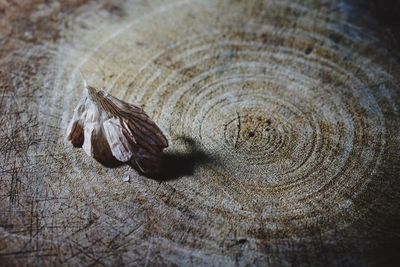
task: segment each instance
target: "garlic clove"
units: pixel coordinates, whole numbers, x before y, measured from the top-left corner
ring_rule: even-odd
[[[81,146],[87,154],[107,166],[114,165],[115,162],[123,163],[128,162],[143,173],[153,173],[158,172],[163,151],[168,145],[168,141],[160,129],[141,108],[118,99],[100,90],[94,88],[85,84],[85,89],[83,98],[76,108],[72,119],[67,130],[67,139],[75,146]]]

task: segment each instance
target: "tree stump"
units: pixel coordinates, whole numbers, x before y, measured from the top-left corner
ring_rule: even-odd
[[[400,174],[399,93],[400,62],[397,30],[379,15],[380,9],[354,1],[194,1],[74,1],[50,2],[38,0],[22,4],[18,1],[0,1],[1,176],[0,223],[0,265],[87,265],[272,266],[381,266],[398,261],[400,234]],[[165,133],[171,144],[166,151],[164,173],[155,179],[141,176],[129,166],[106,168],[65,140],[65,130],[83,91],[83,79],[119,98],[142,107]],[[122,180],[129,175],[130,184]]]

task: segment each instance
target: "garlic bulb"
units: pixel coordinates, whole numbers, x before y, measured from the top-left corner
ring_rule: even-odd
[[[138,170],[143,173],[158,173],[162,154],[164,148],[168,147],[168,141],[158,126],[144,113],[143,109],[120,100],[100,90],[99,91],[85,83],[85,95],[75,109],[73,117],[67,129],[67,139],[76,147],[82,147],[87,154],[107,166],[112,166],[119,163],[127,162],[131,164]]]

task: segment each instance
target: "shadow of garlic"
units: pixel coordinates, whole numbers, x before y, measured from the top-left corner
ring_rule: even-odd
[[[67,139],[76,147],[82,147],[87,154],[91,156],[104,165],[110,167],[128,163],[143,174],[159,173],[160,164],[163,151],[168,145],[168,141],[158,126],[144,113],[143,109],[118,99],[102,91],[89,86],[85,83],[84,95],[82,99],[75,109],[73,117],[67,129]]]

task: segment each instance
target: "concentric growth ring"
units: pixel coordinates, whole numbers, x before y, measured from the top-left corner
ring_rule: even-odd
[[[151,69],[141,71],[147,74],[141,82],[135,83],[135,95],[142,87],[145,102],[157,103],[158,109],[154,113],[172,137],[184,135],[194,138],[201,143],[204,149],[217,160],[209,165],[210,170],[238,183],[248,189],[257,188],[258,195],[250,194],[247,202],[254,201],[263,203],[265,198],[279,192],[275,197],[292,204],[281,206],[281,210],[275,210],[275,214],[306,214],[310,208],[309,203],[322,197],[340,207],[349,200],[339,194],[350,187],[354,196],[368,180],[368,173],[380,159],[384,126],[380,109],[368,90],[368,83],[349,63],[346,69],[331,59],[335,51],[313,48],[322,55],[309,55],[298,49],[302,45],[295,42],[282,45],[280,39],[275,42],[270,32],[257,32],[246,30],[229,37],[234,30],[229,28],[211,35],[189,38],[187,42],[167,50],[151,60]],[[359,152],[361,145],[369,150],[361,153],[352,151],[355,146]],[[363,108],[370,111],[363,117],[357,116]],[[155,69],[167,69],[162,73],[152,71]],[[329,59],[322,56],[327,52],[331,53]],[[268,39],[267,45],[260,39]],[[373,136],[366,138],[366,132]],[[204,189],[197,187],[195,191]],[[305,218],[310,219],[310,213]]]

